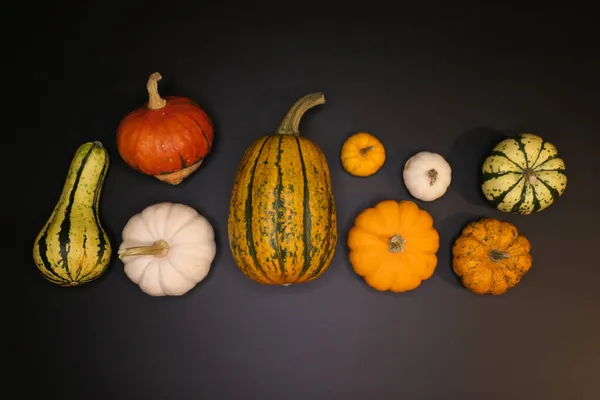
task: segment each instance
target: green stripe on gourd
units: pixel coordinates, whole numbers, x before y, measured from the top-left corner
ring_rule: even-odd
[[[500,211],[526,215],[543,210],[553,204],[565,191],[567,184],[566,166],[563,160],[558,156],[558,152],[555,146],[535,134],[525,133],[504,140],[497,144],[485,160],[482,167],[482,190],[486,198]]]

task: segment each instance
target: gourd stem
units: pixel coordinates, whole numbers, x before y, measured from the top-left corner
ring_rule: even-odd
[[[157,83],[162,79],[161,73],[155,72],[150,75],[150,76],[147,82],[147,89],[149,96],[148,109],[154,110],[162,108],[166,106],[167,101],[160,96],[158,91],[158,87]]]
[[[155,242],[149,246],[140,246],[123,249],[119,250],[118,254],[120,259],[123,259],[123,257],[143,255],[151,255],[157,257],[163,257],[167,255],[169,250],[169,246],[167,242],[161,239]]]
[[[401,236],[402,235],[396,234],[389,239],[388,244],[389,251],[393,253],[404,252],[404,247],[406,243],[406,240]]]
[[[429,181],[430,186],[433,186],[435,183],[437,179],[438,172],[434,169],[432,169],[428,171],[428,175],[430,182]]]
[[[536,184],[537,180],[536,174],[534,170],[530,168],[525,168],[523,171],[523,176],[527,182],[528,181],[531,185]]]
[[[372,145],[372,146],[365,147],[360,149],[360,155],[364,157],[369,151],[373,150],[375,146]]]
[[[501,260],[509,258],[509,255],[505,252],[500,251],[496,250],[492,250],[489,255],[490,259],[495,262],[501,261]]]
[[[310,109],[318,105],[325,103],[325,99],[323,93],[319,92],[315,92],[304,96],[298,100],[296,102],[288,112],[279,127],[276,133],[286,135],[284,134],[299,136],[299,127],[300,121],[304,114]]]

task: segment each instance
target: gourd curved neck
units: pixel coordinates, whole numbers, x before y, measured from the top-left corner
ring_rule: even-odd
[[[300,122],[304,114],[310,109],[318,105],[325,103],[325,99],[323,93],[319,92],[315,92],[304,96],[298,100],[296,102],[288,112],[279,127],[277,131],[278,134],[287,135],[292,135],[299,136],[299,128]]]

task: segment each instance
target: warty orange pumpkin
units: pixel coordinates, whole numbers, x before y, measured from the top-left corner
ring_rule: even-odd
[[[433,224],[433,219],[429,213],[421,209],[413,201],[400,201],[386,200],[379,203],[372,208],[368,208],[359,213],[348,235],[347,243],[350,250],[349,259],[354,270],[358,275],[363,277],[368,285],[379,291],[403,292],[415,289],[432,276],[437,264],[437,252],[439,248],[439,235]]]
[[[147,82],[147,89],[149,97],[148,103],[125,116],[118,127],[117,136],[117,146],[122,159],[132,168],[167,183],[176,185],[197,170],[212,148],[214,134],[212,121],[205,111],[191,99],[179,96],[168,96],[164,99],[158,94],[157,83],[163,77],[155,71],[149,78]]]
[[[228,233],[231,252],[238,267],[247,277],[259,283],[288,285],[312,281],[322,275],[327,269],[334,255],[337,241],[337,218],[329,168],[325,156],[319,147],[309,139],[300,136],[299,129],[300,120],[307,110],[326,101],[322,93],[311,93],[299,99],[289,111],[276,133],[256,139],[245,152],[238,167],[231,195],[228,222]]]
[[[452,262],[454,271],[460,278],[462,283],[467,289],[476,294],[500,295],[517,285],[532,266],[531,246],[529,240],[518,232],[517,228],[511,223],[491,218],[484,218],[468,224],[453,244],[452,253],[453,258]]]

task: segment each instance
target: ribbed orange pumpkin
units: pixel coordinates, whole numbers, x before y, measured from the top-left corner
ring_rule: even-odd
[[[428,212],[419,208],[414,202],[405,200],[399,201],[385,200],[360,212],[348,234],[347,244],[350,250],[349,259],[355,273],[363,277],[368,285],[379,291],[403,292],[416,289],[425,280],[429,279],[435,271],[438,260],[436,254],[439,248],[439,235],[433,224],[433,219]]]
[[[162,181],[174,185],[178,184],[196,170],[210,151],[213,143],[213,124],[206,112],[195,102],[185,97],[173,96],[161,98],[157,89],[157,82],[163,78],[159,73],[153,73],[149,78],[147,85],[149,99],[148,103],[125,116],[118,127],[117,138],[117,144],[121,157],[131,167],[145,174],[153,176]]]

